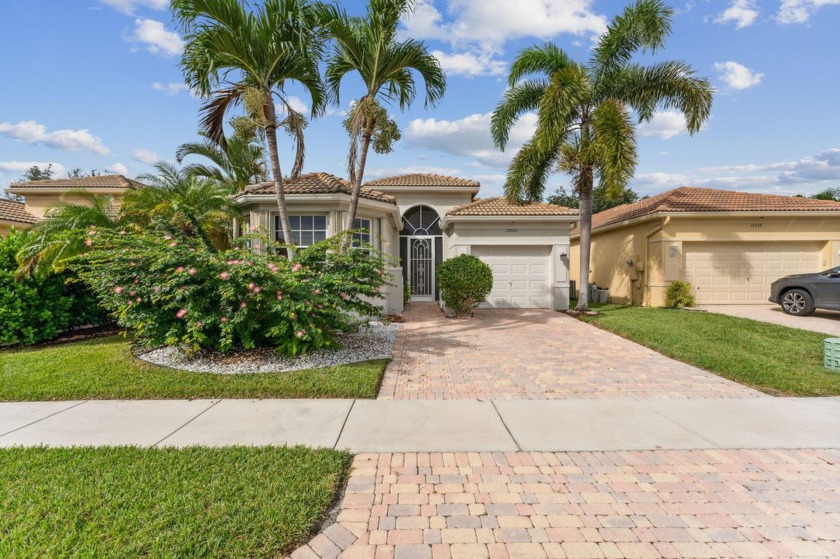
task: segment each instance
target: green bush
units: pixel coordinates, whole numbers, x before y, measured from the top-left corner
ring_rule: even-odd
[[[159,232],[133,233],[91,230],[87,232],[90,249],[75,265],[84,281],[93,289],[122,326],[135,330],[139,338],[150,345],[185,345],[194,350],[210,349],[224,352],[236,348],[275,347],[279,353],[295,355],[315,349],[335,346],[334,336],[337,331],[352,329],[359,315],[377,315],[380,309],[368,301],[382,297],[380,290],[385,284],[384,260],[380,254],[366,250],[341,251],[341,238],[333,238],[300,251],[294,263],[273,255],[270,244],[263,238],[250,236],[242,241],[256,250],[238,246],[226,251],[212,250],[195,238],[177,237]]]
[[[453,309],[457,316],[471,316],[473,308],[485,300],[493,285],[493,279],[492,272],[489,266],[473,255],[461,255],[442,262],[437,269],[437,277],[439,282],[442,298],[445,304]]]
[[[106,314],[99,306],[93,294],[82,284],[75,281],[75,276],[69,272],[55,273],[31,277],[16,278],[18,266],[15,255],[32,233],[13,230],[4,238],[0,238],[0,345],[31,344],[52,339],[75,327],[86,325],[98,325],[105,321]]]
[[[665,307],[673,308],[692,307],[696,306],[696,301],[693,294],[691,283],[680,281],[674,281],[667,287],[666,296]]]

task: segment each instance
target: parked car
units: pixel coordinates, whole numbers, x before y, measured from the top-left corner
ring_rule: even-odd
[[[769,300],[780,305],[783,311],[789,315],[804,316],[812,314],[816,308],[835,310],[840,310],[840,266],[817,273],[793,275],[780,278],[771,284],[771,292]]]

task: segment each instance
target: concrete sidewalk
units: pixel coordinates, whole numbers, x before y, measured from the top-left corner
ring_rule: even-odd
[[[0,447],[22,446],[127,445],[149,446],[302,445],[346,449],[355,452],[543,451],[582,451],[740,448],[840,448],[840,398],[732,398],[726,399],[699,399],[504,401],[459,400],[435,401],[317,400],[197,400],[36,402],[0,403]]]

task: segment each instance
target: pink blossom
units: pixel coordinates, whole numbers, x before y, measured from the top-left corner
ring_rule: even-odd
[[[197,328],[201,328],[203,325],[203,323],[199,321],[198,320],[195,324],[196,329]]]
[[[316,294],[314,295],[319,295],[321,294],[321,290],[320,289],[316,289],[314,293]]]
[[[181,318],[182,318],[187,314],[187,310],[185,309],[181,309],[176,313],[176,317],[180,319]]]
[[[255,288],[255,283],[251,282],[248,287],[250,290],[254,290]]]
[[[137,284],[139,284],[139,279],[134,279],[133,283],[136,285]]]
[[[92,236],[96,234],[96,231],[94,230],[90,230],[88,233],[88,235]]]
[[[161,289],[159,286],[155,286],[157,287],[154,287],[154,291],[157,293],[158,293],[162,290]]]
[[[92,240],[90,239],[86,239],[85,244],[87,246],[92,246]]]
[[[188,271],[189,275],[193,276],[194,275],[198,272],[197,271],[195,268],[190,268]]]
[[[324,308],[323,304],[319,304],[316,306],[320,309],[323,309]]]
[[[258,250],[261,248],[261,245],[257,243],[258,244],[254,244],[254,248]]]
[[[258,230],[258,226],[254,226],[256,225],[250,227],[251,232],[252,231],[256,231]]]
[[[114,292],[117,294],[121,294],[123,290],[124,289],[120,286],[118,286],[114,288]]]
[[[137,304],[138,303],[142,302],[142,298],[141,297],[137,297],[136,300]]]
[[[175,247],[177,244],[177,242],[173,241],[169,243],[169,247]]]
[[[260,293],[262,289],[258,286],[257,285],[254,289],[254,293]]]
[[[133,301],[129,300],[127,301],[127,305],[131,306],[133,303]]]
[[[243,301],[243,302],[240,303],[240,308],[245,308],[247,307],[247,303]]]
[[[296,334],[297,338],[302,338],[305,334],[305,332],[303,331],[298,331]]]
[[[222,280],[226,280],[229,278],[229,274],[227,272],[223,272],[219,274],[219,276]]]
[[[129,291],[129,296],[133,297],[136,296],[136,292],[135,291],[131,291],[130,293]]]
[[[220,318],[220,322],[225,323],[227,323],[229,319],[228,318],[223,316],[223,317]]]
[[[176,272],[179,273],[183,272],[185,268],[182,266],[180,266],[176,268]]]
[[[295,272],[301,269],[302,267],[302,265],[298,263],[297,263],[292,266],[292,271]]]
[[[277,301],[281,301],[282,299],[282,295],[278,293],[276,296],[276,299]]]
[[[125,235],[126,233],[126,231],[124,230],[122,230],[120,231],[119,232],[120,235]]]
[[[170,235],[165,235],[163,238],[168,241],[168,240],[172,240],[173,237]]]

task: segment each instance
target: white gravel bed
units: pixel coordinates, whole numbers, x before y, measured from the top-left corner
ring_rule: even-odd
[[[390,358],[396,337],[398,324],[371,323],[360,328],[359,332],[350,334],[341,334],[336,338],[342,347],[334,350],[321,350],[297,357],[287,357],[278,355],[271,349],[262,349],[233,352],[226,354],[202,352],[192,358],[179,348],[169,346],[155,349],[136,355],[139,359],[154,364],[187,371],[223,374],[239,374],[281,372],[320,368],[378,359]]]

